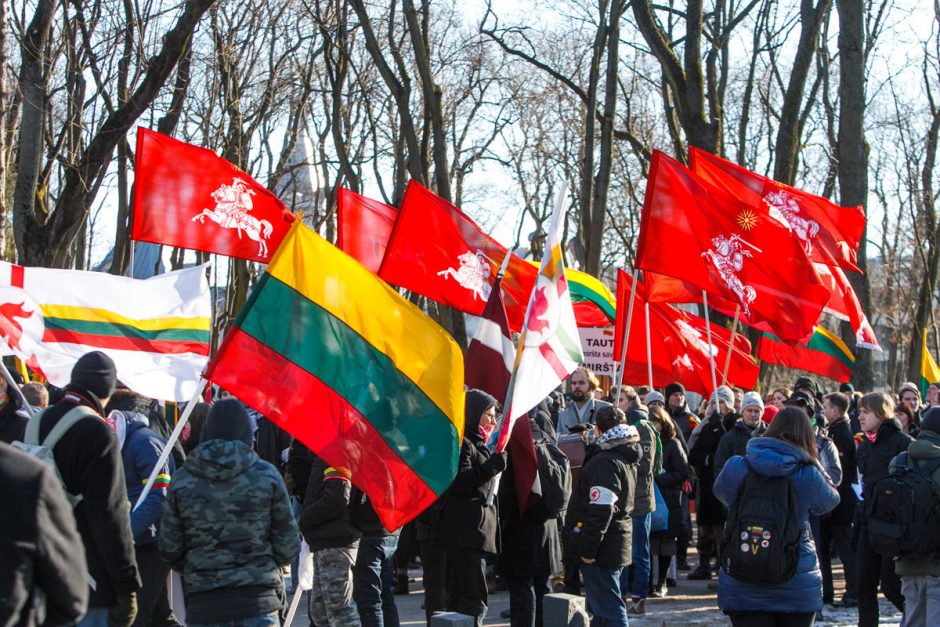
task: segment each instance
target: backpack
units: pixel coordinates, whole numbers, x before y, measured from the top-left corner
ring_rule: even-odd
[[[23,442],[13,442],[12,446],[38,459],[52,468],[69,501],[73,508],[83,499],[82,495],[75,495],[69,492],[55,461],[54,448],[60,439],[80,420],[87,417],[100,417],[91,408],[79,405],[64,414],[42,442],[39,441],[39,436],[41,421],[46,411],[40,412],[32,416],[27,424]]]
[[[872,548],[881,555],[907,557],[917,555],[925,555],[940,549],[940,495],[931,477],[940,466],[940,458],[924,463],[912,462],[906,452],[898,455],[891,472],[873,483],[871,496],[866,503],[867,525],[869,540]]]
[[[546,519],[555,518],[567,509],[572,490],[572,479],[569,459],[554,442],[546,439],[535,442],[535,447],[539,481],[542,492],[542,502]]]
[[[720,562],[726,573],[738,580],[747,583],[769,585],[781,584],[794,577],[798,568],[800,539],[803,531],[800,523],[795,489],[790,478],[802,465],[780,477],[766,477],[754,471],[746,457],[748,471],[741,483],[725,524],[720,547]]]

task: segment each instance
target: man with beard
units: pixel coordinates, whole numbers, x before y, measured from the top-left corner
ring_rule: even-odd
[[[572,427],[583,424],[594,424],[594,413],[602,407],[611,407],[609,403],[595,399],[594,392],[600,385],[599,381],[593,372],[585,367],[579,367],[572,374],[569,379],[572,400],[558,416],[557,435],[563,435],[572,433]],[[574,432],[580,432],[576,428]]]

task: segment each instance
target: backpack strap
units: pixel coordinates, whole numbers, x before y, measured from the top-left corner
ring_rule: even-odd
[[[46,412],[45,408],[31,417],[27,423],[23,440],[24,444],[35,446],[39,446],[39,434],[42,418]]]
[[[42,446],[52,450],[69,429],[82,419],[90,416],[98,417],[97,413],[89,407],[82,405],[78,405],[65,413],[42,442]],[[39,430],[41,418],[45,412],[45,410],[29,421],[28,429],[34,432],[28,433],[26,439],[27,443],[32,443],[30,436],[34,436],[38,445]],[[35,428],[32,427],[35,421]]]
[[[904,462],[910,464],[920,472],[926,474],[931,479],[933,475],[940,467],[940,457],[927,461],[916,460],[912,463],[910,462],[908,452],[900,454],[905,456]]]

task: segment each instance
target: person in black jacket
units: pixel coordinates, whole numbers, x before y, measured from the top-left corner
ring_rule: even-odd
[[[0,443],[0,525],[0,605],[0,625],[16,625],[20,627],[32,627],[40,624],[39,609],[44,605],[46,627],[56,627],[73,624],[86,612],[88,597],[84,549],[70,505],[52,469],[32,456],[23,453],[4,443]]]
[[[688,463],[685,450],[681,444],[676,426],[663,408],[652,408],[650,412],[650,420],[659,433],[663,450],[662,472],[655,477],[655,481],[669,510],[668,525],[665,530],[652,533],[650,538],[651,546],[651,555],[658,556],[658,578],[652,592],[653,597],[665,597],[667,591],[666,580],[671,560],[677,551],[677,538],[681,529],[683,513],[681,507],[681,501],[684,484],[692,477],[692,470]]]
[[[500,482],[499,499],[501,535],[503,542],[497,568],[500,575],[506,579],[510,596],[510,627],[542,627],[543,596],[549,592],[549,577],[561,569],[561,547],[557,517],[550,514],[540,498],[520,512],[516,483],[513,454],[510,454],[509,464]],[[543,402],[526,416],[519,419],[529,419],[533,439],[536,446],[555,446],[556,439],[547,403]],[[539,475],[540,482],[548,480]]]
[[[576,488],[573,492],[566,516],[564,550],[567,559],[573,557],[580,560],[588,608],[593,615],[592,626],[627,627],[627,616],[620,586],[620,571],[631,561],[632,539],[632,524],[630,519],[637,479],[637,464],[640,458],[639,434],[635,427],[627,424],[625,415],[619,408],[605,407],[595,412],[597,438],[587,451]]]
[[[443,549],[446,568],[447,609],[474,617],[478,625],[482,625],[487,609],[488,594],[485,576],[486,557],[499,554],[498,519],[496,504],[486,505],[490,479],[507,468],[508,453],[491,454],[484,444],[495,427],[497,400],[481,390],[470,390],[466,393],[464,438],[460,450],[457,473],[444,498],[440,522],[440,542]]]
[[[821,413],[828,424],[828,435],[837,449],[842,470],[842,479],[838,487],[841,503],[828,515],[820,520],[820,540],[817,549],[823,580],[823,599],[832,602],[834,595],[831,555],[833,550],[843,564],[845,583],[845,593],[840,603],[834,604],[843,607],[853,607],[857,606],[856,565],[856,555],[851,545],[852,527],[855,516],[857,498],[851,484],[858,483],[858,472],[856,458],[856,444],[852,434],[848,412],[850,402],[848,397],[841,393],[832,393],[824,397]]]
[[[744,456],[746,452],[748,443],[752,438],[761,436],[766,430],[766,425],[761,419],[764,409],[764,405],[759,393],[751,391],[744,394],[741,405],[741,416],[721,439],[715,453],[714,460],[714,475],[718,475],[726,462],[732,457],[737,455]]]
[[[860,424],[863,430],[860,436],[861,441],[857,449],[857,461],[863,487],[863,501],[870,501],[874,484],[888,473],[890,461],[898,454],[907,450],[912,438],[903,432],[894,416],[894,401],[885,393],[870,393],[863,396],[858,403]],[[860,627],[874,627],[879,624],[879,610],[877,596],[879,581],[881,591],[899,610],[903,611],[903,599],[900,588],[900,581],[895,572],[893,560],[874,551],[869,542],[865,515],[856,515],[859,520],[857,548],[857,589]]]
[[[65,433],[54,448],[54,457],[67,491],[83,498],[73,509],[85,548],[89,581],[95,582],[91,587],[88,613],[80,624],[101,625],[106,619],[112,627],[121,626],[130,627],[137,614],[136,592],[140,586],[128,508],[128,500],[120,451],[116,434],[101,417],[108,401],[116,386],[116,369],[113,361],[99,350],[82,355],[73,368],[70,383],[64,390],[61,399],[34,419],[40,420],[39,438],[42,442],[69,411],[89,411],[90,415],[80,420]]]
[[[21,401],[18,394],[10,391],[5,377],[0,376],[0,442],[11,443],[15,441],[23,441],[26,425],[29,419],[29,415],[21,405]]]

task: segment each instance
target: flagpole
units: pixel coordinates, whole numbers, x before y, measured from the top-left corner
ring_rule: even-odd
[[[145,485],[132,510],[133,511],[138,508],[148,495],[157,476],[169,457],[176,442],[196,405],[200,400],[202,394],[207,384],[207,380],[201,376],[194,393],[186,408],[169,437],[162,451],[160,456],[155,464]]]
[[[740,303],[736,307],[732,328],[730,342],[727,352],[722,377],[722,385],[725,385],[727,380],[730,364],[735,342],[736,330],[738,325],[740,313]]]
[[[630,294],[630,302],[628,308],[626,327],[623,334],[620,361],[618,375],[618,383],[616,389],[614,400],[614,406],[619,408],[619,400],[623,383],[623,377],[625,370],[625,363],[627,352],[627,348],[630,334],[637,282],[636,270],[634,267],[633,279],[633,283]]]
[[[712,392],[717,391],[716,366],[714,358],[713,346],[711,333],[707,299],[707,293],[704,289],[702,292],[703,296],[704,313],[706,324],[706,332],[709,349],[709,357],[711,377],[712,387]]]
[[[23,393],[18,384],[14,380],[5,363],[0,358],[0,366],[2,366],[2,374],[7,383],[8,390],[14,390],[15,394],[19,399],[24,410],[32,417],[36,413],[32,407],[27,401]]]
[[[650,391],[653,391],[654,387],[653,382],[653,378],[651,352],[650,321],[649,318],[649,305],[648,301],[644,301],[645,317],[646,348],[648,380]]]

